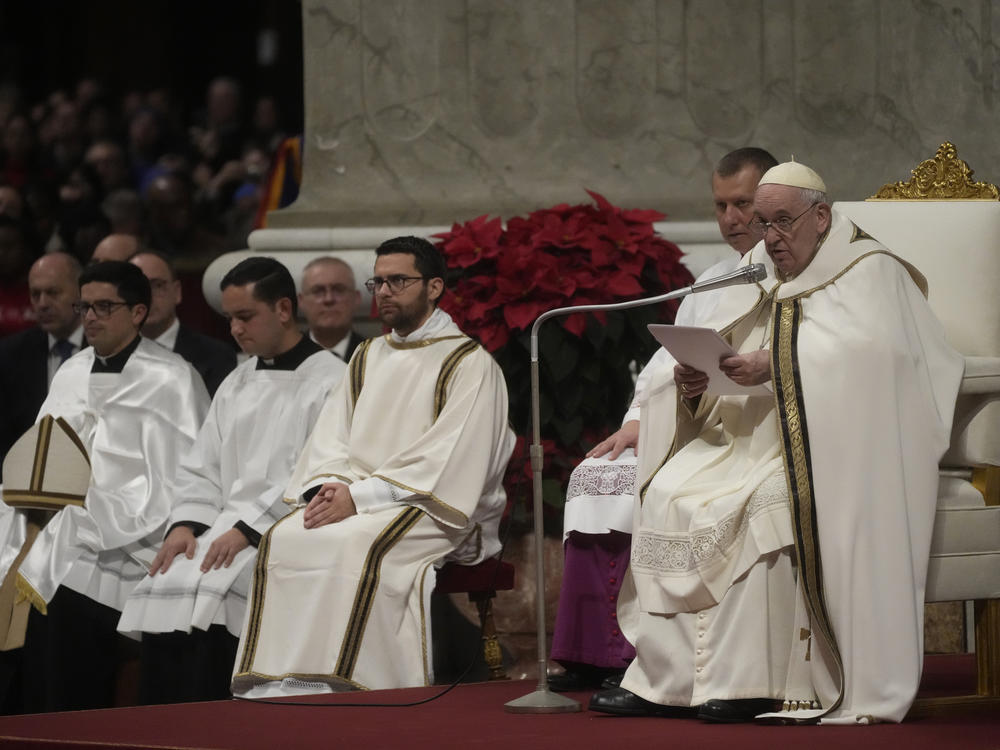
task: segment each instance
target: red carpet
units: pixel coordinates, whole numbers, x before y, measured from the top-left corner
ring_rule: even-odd
[[[515,715],[504,712],[504,702],[532,692],[534,682],[500,682],[463,685],[433,703],[407,708],[280,706],[231,701],[0,718],[1,747],[49,748],[88,747],[141,748],[224,748],[238,750],[331,747],[380,748],[503,748],[507,750],[549,750],[567,748],[663,747],[732,750],[808,747],[817,750],[849,747],[853,750],[873,748],[1000,750],[1000,716],[916,720],[899,725],[840,727],[718,726],[691,720],[610,717],[587,712],[557,715]],[[950,682],[948,691],[967,688],[969,660],[959,661],[952,657],[930,657],[925,675],[926,693],[939,692],[938,681]],[[419,688],[308,699],[369,704],[412,701],[434,695],[444,688]],[[586,702],[588,693],[573,696]]]

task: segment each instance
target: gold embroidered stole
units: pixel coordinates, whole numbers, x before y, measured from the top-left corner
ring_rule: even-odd
[[[824,639],[835,662],[838,696],[831,705],[824,706],[824,715],[838,709],[844,697],[845,678],[842,660],[825,600],[819,536],[806,414],[798,363],[797,338],[801,317],[801,297],[774,302],[774,326],[771,353],[776,404],[795,543],[795,550],[802,590],[810,613],[813,630]]]

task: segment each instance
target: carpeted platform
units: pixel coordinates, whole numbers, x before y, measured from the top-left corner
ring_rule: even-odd
[[[609,717],[587,712],[556,715],[515,715],[504,712],[504,702],[532,692],[534,682],[497,682],[462,685],[435,702],[413,707],[375,707],[370,704],[419,700],[439,693],[443,687],[347,694],[306,700],[313,702],[363,703],[363,707],[280,706],[231,701],[0,718],[0,746],[32,748],[223,748],[237,750],[331,747],[385,748],[503,748],[507,750],[551,750],[555,747],[592,748],[596,747],[647,746],[730,750],[737,745],[744,750],[784,747],[808,747],[816,750],[849,747],[853,750],[905,747],[909,750],[960,748],[967,750],[1000,750],[1000,716],[937,718],[870,727],[717,726],[690,720]],[[925,694],[967,689],[969,660],[929,658],[925,678]],[[585,703],[589,693],[573,695]]]

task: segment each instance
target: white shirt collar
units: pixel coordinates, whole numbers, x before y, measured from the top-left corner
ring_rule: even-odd
[[[312,330],[309,330],[309,338],[315,343],[333,353],[341,359],[346,361],[346,354],[351,334],[351,330],[348,330],[347,334],[343,337],[332,347],[324,347],[316,338]]]
[[[176,346],[176,342],[180,325],[179,320],[175,317],[173,323],[158,337],[154,341],[172,352]]]

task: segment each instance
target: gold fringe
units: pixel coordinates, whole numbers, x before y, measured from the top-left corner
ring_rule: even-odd
[[[38,593],[24,577],[19,573],[16,578],[15,583],[17,594],[15,602],[27,601],[43,615],[47,615],[47,607],[46,603]]]

